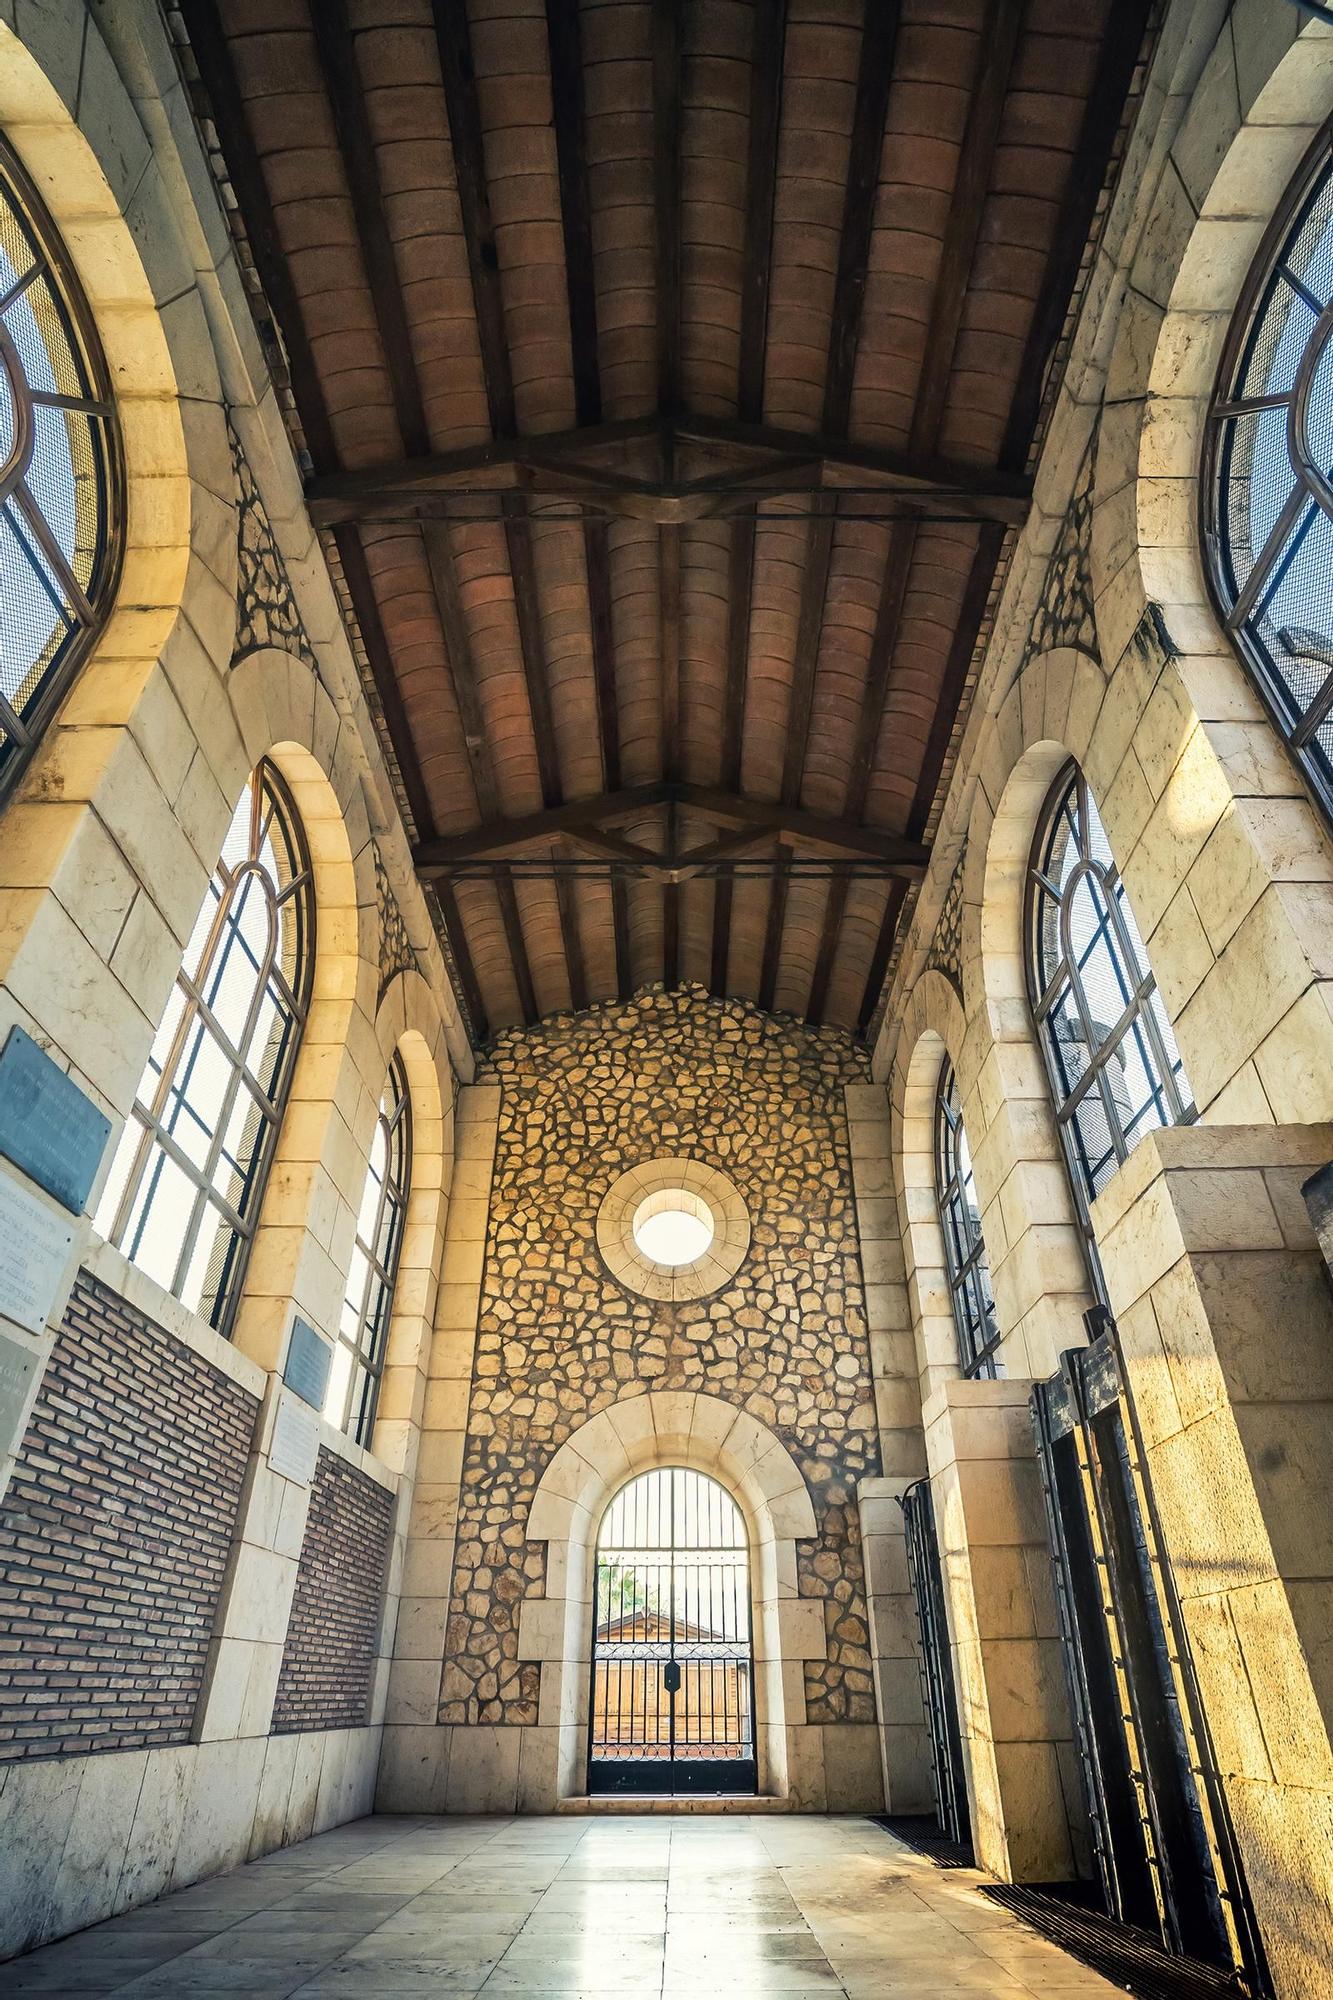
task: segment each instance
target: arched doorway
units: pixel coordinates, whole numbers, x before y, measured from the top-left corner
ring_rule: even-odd
[[[753,1653],[748,1538],[739,1506],[717,1481],[697,1471],[668,1466],[644,1472],[620,1489],[605,1511],[597,1541],[594,1589],[588,1783],[589,1793],[688,1794],[753,1794],[756,1790]]]

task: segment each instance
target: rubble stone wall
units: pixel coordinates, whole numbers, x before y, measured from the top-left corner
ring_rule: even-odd
[[[540,1666],[518,1659],[519,1603],[544,1588],[542,1545],[525,1542],[523,1525],[539,1480],[558,1447],[608,1404],[653,1390],[705,1390],[748,1411],[786,1443],[808,1481],[820,1534],[798,1547],[800,1595],[823,1601],[828,1656],[805,1666],[807,1718],[811,1723],[874,1723],[856,1483],[880,1470],[843,1091],[866,1077],[865,1060],[843,1033],[805,1027],[691,990],[659,991],[499,1037],[478,1080],[501,1087],[501,1108],[464,1458],[456,1556],[439,1719],[443,1724],[535,1724]],[[741,1269],[716,1295],[663,1305],[627,1293],[602,1263],[594,1236],[598,1208],[611,1184],[628,1168],[656,1157],[696,1157],[734,1180],[749,1209],[753,1240]]]

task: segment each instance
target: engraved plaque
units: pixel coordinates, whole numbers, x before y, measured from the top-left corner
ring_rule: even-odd
[[[299,1484],[309,1485],[313,1479],[318,1447],[319,1430],[315,1417],[292,1401],[284,1400],[279,1407],[275,1420],[268,1455],[271,1470]]]
[[[284,1383],[297,1395],[317,1410],[323,1407],[331,1360],[331,1351],[328,1344],[317,1331],[298,1315],[293,1320],[283,1376]]]
[[[0,1457],[8,1450],[17,1450],[21,1423],[38,1358],[33,1351],[6,1334],[0,1332]]]
[[[62,1284],[74,1236],[73,1227],[7,1170],[0,1169],[0,1313],[37,1335],[46,1332],[48,1318]]]
[[[12,1027],[0,1056],[0,1153],[74,1214],[81,1215],[99,1166],[111,1124],[85,1093],[18,1025]]]

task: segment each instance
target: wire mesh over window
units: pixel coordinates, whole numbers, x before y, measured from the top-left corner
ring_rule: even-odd
[[[314,957],[314,907],[311,871],[297,814],[276,770],[262,763],[241,794],[143,1074],[96,1220],[96,1227],[144,1271],[222,1331],[229,1331],[287,1096],[308,1004]]]
[[[107,367],[88,310],[53,222],[12,149],[0,138],[0,791],[11,789],[104,620],[118,573],[123,490],[120,446]]]
[[[362,1445],[370,1442],[385,1354],[409,1190],[411,1155],[411,1120],[407,1081],[400,1057],[394,1055],[380,1106],[363,1190],[337,1343],[333,1354],[324,1414]]]
[[[1326,815],[1333,816],[1333,137],[1326,129],[1285,199],[1256,261],[1231,328],[1208,424],[1204,472],[1205,547],[1210,577],[1224,623]]]
[[[1081,771],[1071,762],[1057,778],[1038,829],[1028,883],[1030,996],[1053,1090],[1060,1132],[1073,1181],[1094,1275],[1098,1268],[1088,1213],[1090,1205],[1146,1131],[1192,1120],[1195,1108],[1182,1060],[1100,818]]]
[[[941,1068],[936,1103],[936,1185],[949,1283],[958,1337],[960,1366],[967,1376],[994,1378],[1003,1372],[996,1350],[1000,1338],[984,1245],[969,1145],[963,1121],[955,1071],[946,1056]]]

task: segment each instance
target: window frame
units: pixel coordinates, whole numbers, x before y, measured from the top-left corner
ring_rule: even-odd
[[[967,1181],[974,1181],[974,1169],[963,1170],[958,1140],[961,1133],[966,1144],[965,1126],[954,1067],[946,1050],[941,1061],[935,1093],[934,1130],[935,1191],[962,1374],[969,1379],[995,1379],[1003,1372],[998,1350],[1003,1339],[995,1309],[981,1218],[967,1198]],[[985,1290],[976,1301],[984,1273]]]
[[[1183,1097],[1150,1000],[1159,990],[1144,943],[1139,978],[1128,979],[1139,956],[1135,941],[1126,931],[1117,893],[1124,885],[1113,853],[1108,866],[1091,853],[1088,812],[1096,808],[1079,761],[1069,757],[1051,782],[1035,827],[1025,874],[1023,923],[1025,983],[1032,1024],[1041,1051],[1067,1175],[1072,1190],[1089,1274],[1099,1298],[1107,1303],[1090,1211],[1100,1189],[1091,1188],[1076,1115],[1095,1087],[1119,1171],[1146,1132],[1194,1122],[1199,1116],[1181,1059],[1180,1074],[1190,1098]],[[1102,1040],[1095,1037],[1088,999],[1072,952],[1069,911],[1082,876],[1098,876],[1109,922],[1101,927],[1119,945],[1117,978],[1132,989],[1119,1015]],[[1148,1037],[1160,1092],[1174,1115],[1161,1125],[1144,1126],[1132,1142],[1127,1139],[1109,1088],[1102,1084],[1109,1064],[1140,1021]],[[1088,1065],[1072,1090],[1066,1092],[1049,1023],[1066,989],[1071,992],[1089,1055]],[[1071,795],[1075,800],[1079,859],[1062,893],[1045,870],[1051,846]],[[1041,921],[1044,894],[1058,906],[1060,957],[1048,977],[1044,969]]]
[[[348,1349],[352,1357],[340,1416],[325,1407],[325,1419],[366,1449],[371,1445],[392,1320],[411,1188],[413,1127],[410,1083],[400,1050],[393,1051],[377,1113],[376,1131],[385,1139],[385,1174],[380,1186],[371,1241],[367,1243],[356,1228],[353,1249],[364,1257],[366,1268],[359,1305],[344,1295],[344,1309],[356,1312],[355,1333],[345,1334],[341,1313],[333,1353]],[[362,1189],[363,1203],[374,1156],[371,1148]],[[392,1110],[386,1114],[385,1101],[392,1085],[395,1092]],[[387,1238],[382,1235],[387,1210],[391,1210]]]
[[[1333,658],[1315,699],[1302,711],[1249,624],[1274,570],[1280,579],[1300,543],[1287,544],[1309,500],[1333,520],[1333,468],[1319,469],[1302,452],[1303,418],[1311,381],[1333,335],[1333,300],[1319,311],[1288,390],[1247,398],[1239,394],[1289,248],[1333,175],[1333,122],[1322,128],[1283,194],[1251,264],[1231,318],[1205,416],[1199,487],[1199,526],[1204,574],[1211,606],[1298,775],[1324,819],[1333,826],[1333,756],[1312,740],[1333,714]],[[1235,589],[1225,496],[1235,420],[1255,408],[1287,406],[1286,445],[1294,480],[1292,493],[1241,591]]]
[[[149,1223],[156,1191],[149,1192],[136,1219],[144,1180],[163,1155],[194,1187],[193,1206],[168,1292],[179,1299],[210,1206],[232,1238],[224,1254],[212,1307],[188,1307],[225,1338],[230,1338],[292,1087],[313,990],[316,945],[316,903],[312,865],[301,816],[284,777],[267,757],[250,773],[251,827],[246,855],[234,865],[214,910],[194,968],[181,960],[171,994],[184,991],[184,1003],[147,1103],[138,1095],[149,1075],[147,1062],[126,1125],[139,1125],[138,1137],[105,1239],[132,1263]],[[271,921],[267,954],[248,1001],[240,1049],[250,1040],[269,980],[282,961],[282,905],[296,909],[295,984],[277,969],[289,1015],[287,1039],[273,1087],[265,1092],[203,994],[218,971],[228,913],[236,901],[239,883],[255,875],[269,881],[259,862],[266,825],[280,820],[284,845],[297,864],[288,881],[270,892]],[[201,1023],[214,1049],[220,1051],[229,1068],[219,1114],[208,1139],[205,1166],[199,1167],[165,1124],[195,1023]],[[241,1090],[247,1089],[259,1108],[262,1129],[247,1163],[238,1200],[230,1200],[213,1185],[229,1124]],[[225,864],[220,854],[204,897],[210,894]],[[187,1059],[192,1067],[201,1043]]]
[[[0,693],[0,724],[9,740],[0,744],[0,807],[13,796],[55,715],[104,630],[116,598],[123,567],[125,542],[126,488],[123,443],[111,375],[88,300],[54,218],[10,141],[0,132],[0,195],[34,255],[34,263],[5,296],[6,307],[26,295],[35,280],[44,277],[74,362],[88,389],[86,398],[32,389],[11,336],[5,330],[5,345],[14,349],[14,366],[0,361],[5,377],[13,382],[16,367],[26,393],[23,409],[14,408],[15,444],[8,464],[0,470],[0,503],[22,485],[30,503],[19,508],[41,551],[63,584],[62,571],[74,585],[61,614],[72,625],[20,711]],[[89,417],[89,438],[97,482],[97,529],[87,591],[70,570],[37,496],[27,488],[26,474],[33,457],[31,403],[48,408],[74,408]]]

